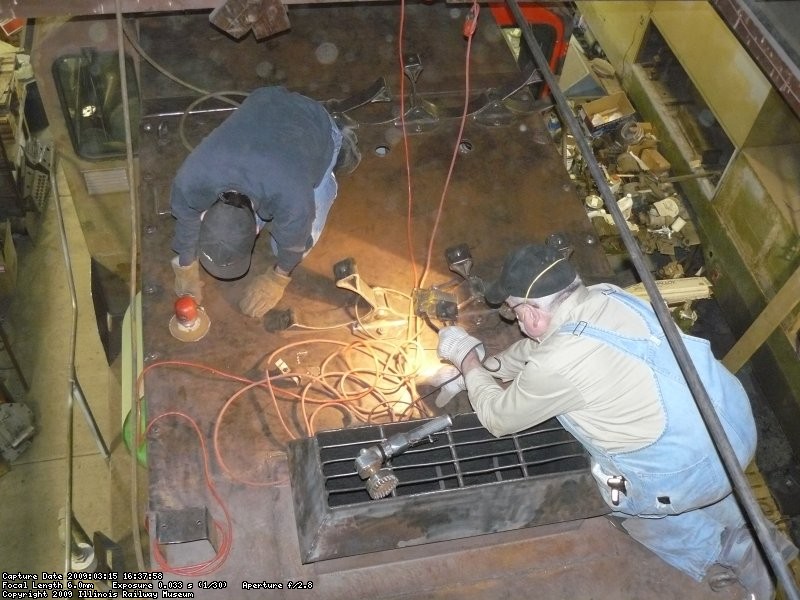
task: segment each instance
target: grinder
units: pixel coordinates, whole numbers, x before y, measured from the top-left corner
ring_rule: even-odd
[[[357,472],[360,477],[367,480],[366,489],[372,499],[380,499],[393,492],[399,481],[390,468],[383,463],[407,449],[420,443],[430,436],[452,425],[451,415],[442,415],[431,420],[418,427],[407,432],[398,433],[391,436],[377,445],[361,449],[355,463]]]

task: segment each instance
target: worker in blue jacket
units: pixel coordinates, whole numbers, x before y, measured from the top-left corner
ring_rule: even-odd
[[[238,279],[248,274],[255,240],[262,227],[268,224],[276,260],[265,272],[252,276],[239,303],[242,313],[258,319],[277,304],[291,280],[292,272],[319,238],[337,192],[336,172],[351,172],[360,160],[356,137],[351,129],[341,130],[319,102],[280,87],[265,87],[253,91],[235,111],[191,152],[177,172],[171,191],[171,210],[176,222],[172,246],[177,255],[172,260],[177,296],[189,295],[202,304],[201,265],[213,277],[225,280]]]

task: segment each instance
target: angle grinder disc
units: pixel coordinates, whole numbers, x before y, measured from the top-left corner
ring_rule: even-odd
[[[195,342],[200,340],[208,333],[211,323],[210,318],[202,307],[197,307],[197,316],[192,324],[187,325],[180,322],[174,314],[169,321],[169,329],[171,334],[177,339],[184,342]]]

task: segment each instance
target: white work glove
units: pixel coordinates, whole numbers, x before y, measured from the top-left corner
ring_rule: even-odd
[[[186,266],[181,266],[179,262],[179,257],[175,256],[171,262],[172,267],[175,275],[174,288],[176,295],[180,296],[191,295],[199,306],[202,302],[202,288],[204,284],[200,279],[199,264],[197,260]]]
[[[291,281],[291,277],[277,272],[274,268],[270,268],[265,273],[258,276],[249,284],[242,299],[239,304],[241,311],[246,315],[256,318],[260,318],[275,306],[283,296],[285,289]]]
[[[459,371],[453,367],[449,367],[453,374],[447,379],[452,379],[440,387],[440,390],[434,401],[436,406],[441,408],[448,404],[455,396],[461,392],[466,390],[466,384],[463,375],[460,375]]]
[[[472,350],[476,350],[481,361],[485,355],[485,350],[482,342],[476,338],[469,335],[463,328],[456,326],[447,326],[439,330],[439,338],[437,350],[437,355],[442,359],[449,361],[460,370],[464,360]]]

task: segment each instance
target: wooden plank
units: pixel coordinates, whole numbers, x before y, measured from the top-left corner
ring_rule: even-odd
[[[779,325],[800,302],[800,269],[797,269],[791,276],[724,358],[722,362],[729,370],[735,373],[747,362]]]

